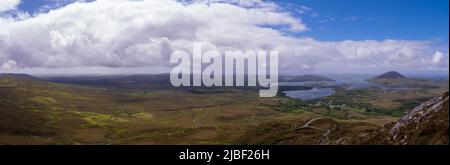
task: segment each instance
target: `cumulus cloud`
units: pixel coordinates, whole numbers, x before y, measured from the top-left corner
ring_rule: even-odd
[[[4,63],[0,66],[0,69],[7,70],[16,69],[17,67],[17,63],[15,61],[11,60],[8,61]]]
[[[314,70],[328,71],[345,70],[355,70],[362,71],[366,69],[381,68],[399,68],[448,69],[448,53],[437,52],[431,48],[430,42],[422,41],[407,41],[395,40],[375,41],[371,40],[361,41],[347,41],[333,42],[319,41],[312,38],[294,37],[290,34],[304,32],[307,28],[300,18],[292,16],[289,12],[276,4],[259,0],[235,0],[231,1],[215,0],[206,1],[202,0],[183,1],[161,0],[134,1],[118,0],[99,0],[92,2],[78,2],[44,13],[22,19],[0,18],[0,65],[3,69],[11,66],[25,68],[109,67],[113,68],[162,67],[169,65],[169,55],[176,50],[182,50],[191,51],[193,42],[202,42],[207,49],[230,50],[278,50],[280,55],[280,69],[293,73]]]
[[[0,2],[0,12],[2,12],[16,9],[17,5],[19,5],[20,1],[21,0],[3,0],[1,1]]]
[[[449,64],[449,52],[445,53],[438,51],[437,52],[436,51],[432,57],[431,62],[434,64],[429,67],[430,68],[434,69],[447,68],[448,70]]]

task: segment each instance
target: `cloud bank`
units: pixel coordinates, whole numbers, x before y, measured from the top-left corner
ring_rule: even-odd
[[[329,72],[358,72],[394,69],[406,70],[410,69],[429,70],[443,70],[448,71],[449,63],[449,55],[448,50],[439,50],[433,46],[433,42],[425,41],[391,40],[378,41],[372,40],[356,41],[350,40],[335,42],[318,41],[312,38],[301,37],[302,32],[309,30],[306,24],[299,18],[294,16],[282,7],[274,3],[257,0],[209,1],[189,1],[155,0],[134,1],[120,0],[99,0],[92,2],[78,2],[37,15],[19,18],[0,18],[0,70],[4,71],[17,69],[32,68],[68,68],[97,67],[120,68],[159,67],[168,67],[170,54],[176,50],[182,50],[191,51],[193,42],[202,42],[207,49],[230,50],[278,50],[280,57],[280,72],[297,73],[314,71]],[[2,1],[0,9],[6,8]]]
[[[2,12],[16,9],[17,5],[19,5],[20,1],[21,0],[3,0],[1,1],[0,2],[0,12]]]

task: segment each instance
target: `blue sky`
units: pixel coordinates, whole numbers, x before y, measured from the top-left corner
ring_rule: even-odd
[[[449,0],[348,0],[306,0],[290,1],[284,0],[285,3],[293,3],[313,9],[305,14],[300,14],[304,21],[312,29],[305,34],[318,39],[335,41],[349,39],[357,40],[372,39],[380,40],[389,39],[420,40],[436,40],[441,41],[448,45],[449,27]]]
[[[437,41],[448,46],[449,26],[449,0],[343,0],[280,0],[274,2],[280,4],[300,6],[308,7],[304,13],[295,13],[296,16],[303,19],[304,23],[308,26],[309,30],[298,35],[312,37],[316,39],[325,41],[356,40],[365,40],[369,39],[378,40],[390,39],[409,40],[430,40]],[[18,8],[29,13],[35,13],[45,6],[56,7],[65,5],[70,3],[74,0],[23,0]]]

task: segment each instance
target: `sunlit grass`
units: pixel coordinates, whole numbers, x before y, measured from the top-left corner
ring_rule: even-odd
[[[85,127],[110,127],[118,123],[123,123],[129,121],[126,119],[121,117],[117,117],[110,114],[106,114],[90,112],[85,112],[73,111],[72,113],[77,115],[81,118],[86,122]]]
[[[152,119],[153,118],[153,114],[148,113],[144,112],[138,112],[140,113],[136,113],[131,116],[136,117],[142,119],[147,119],[145,120]]]

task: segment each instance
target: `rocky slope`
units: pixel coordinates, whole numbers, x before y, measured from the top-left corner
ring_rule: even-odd
[[[439,144],[448,144],[449,142],[448,130],[449,126],[449,95],[447,91],[443,96],[433,98],[417,107],[410,112],[395,123],[386,124],[382,129],[377,130],[366,136],[359,138],[356,143],[363,144],[398,144],[403,145],[414,144],[430,144],[434,145]]]
[[[317,117],[306,120],[300,120],[272,121],[262,124],[251,130],[242,139],[242,144],[291,144],[295,145],[304,144],[335,145],[419,145],[423,144],[428,145],[434,145],[449,144],[449,139],[448,135],[449,121],[448,111],[449,107],[449,95],[447,91],[444,95],[437,97],[431,99],[414,108],[407,114],[397,121],[386,124],[381,127],[373,123],[363,121],[357,122],[339,121],[335,119],[324,117]]]

